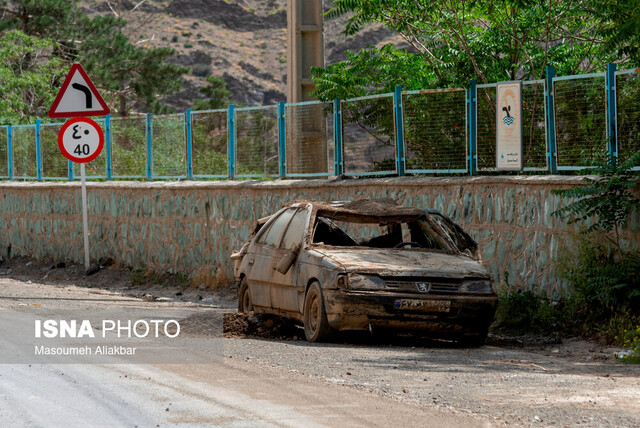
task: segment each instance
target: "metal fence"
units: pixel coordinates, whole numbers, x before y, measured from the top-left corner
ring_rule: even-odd
[[[96,180],[217,179],[328,177],[336,175],[375,176],[418,174],[487,174],[496,172],[496,84],[478,84],[471,80],[468,88],[457,88],[402,91],[331,102],[318,101],[268,106],[199,111],[168,115],[146,115],[97,119],[105,134],[105,147],[100,156],[86,166],[88,178]],[[625,159],[640,149],[640,69],[618,71],[612,63],[604,73],[556,77],[553,68],[548,67],[546,80],[522,81],[522,152],[524,173],[556,173],[587,168],[610,154]],[[63,157],[58,148],[57,137],[62,123],[42,123],[32,125],[0,126],[0,179],[23,180],[73,180],[79,177],[74,165]]]

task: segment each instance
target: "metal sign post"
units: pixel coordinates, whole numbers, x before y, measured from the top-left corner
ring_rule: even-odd
[[[85,269],[89,271],[90,265],[88,229],[87,198],[85,164],[98,156],[102,150],[104,145],[104,135],[102,130],[96,122],[87,118],[75,118],[65,123],[60,130],[58,137],[58,141],[59,147],[63,155],[73,162],[80,163],[81,169],[81,187],[84,254]]]
[[[103,149],[105,140],[103,131],[95,121],[84,117],[91,116],[104,116],[110,114],[110,110],[93,83],[80,64],[74,63],[64,81],[48,113],[51,118],[75,118],[66,122],[61,128],[58,135],[58,146],[64,156],[71,161],[81,165],[81,184],[84,260],[85,269],[89,275],[90,264],[88,230],[87,198],[85,164],[95,159]],[[70,181],[73,174],[70,172]]]
[[[85,164],[81,162],[81,169],[82,205],[83,227],[84,246],[84,250],[85,270],[88,270],[90,267],[89,246],[88,233],[88,226],[87,203],[86,181],[85,176]]]

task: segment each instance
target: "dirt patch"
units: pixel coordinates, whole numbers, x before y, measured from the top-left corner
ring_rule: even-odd
[[[184,275],[163,273],[158,274],[141,270],[132,270],[112,265],[103,266],[94,274],[89,276],[85,275],[84,265],[69,263],[49,263],[24,257],[16,257],[8,260],[0,261],[0,277],[9,278],[29,283],[36,283],[57,286],[75,286],[116,291],[128,296],[139,298],[146,301],[180,301],[204,304],[227,309],[235,308],[237,304],[235,290],[231,287],[212,290],[204,286],[192,286]]]
[[[289,320],[282,318],[268,315],[251,313],[226,313],[224,316],[223,329],[225,338],[260,338],[282,340],[304,340],[304,333],[302,329],[294,323]]]

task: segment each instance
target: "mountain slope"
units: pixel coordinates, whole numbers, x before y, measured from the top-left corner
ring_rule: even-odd
[[[231,98],[235,102],[250,105],[265,105],[285,101],[286,81],[286,55],[287,33],[286,0],[146,0],[141,3],[124,0],[85,0],[80,4],[89,15],[121,15],[128,21],[127,34],[133,42],[146,47],[170,47],[177,50],[172,62],[190,67],[191,73],[185,76],[182,91],[163,100],[174,110],[183,111],[192,106],[193,99],[202,97],[197,90],[206,84],[205,77],[211,75],[222,77],[233,94]],[[342,17],[325,21],[325,58],[327,64],[344,59],[346,49],[356,51],[369,45],[378,45],[391,42],[397,45],[404,43],[400,37],[382,26],[369,26],[356,36],[345,37],[342,33],[347,17]]]

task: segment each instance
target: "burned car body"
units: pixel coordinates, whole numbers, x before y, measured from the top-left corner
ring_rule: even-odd
[[[260,220],[250,241],[230,257],[235,261],[234,273],[238,287],[239,310],[281,315],[304,323],[306,340],[317,341],[325,339],[335,330],[356,330],[376,328],[395,328],[427,331],[460,340],[471,346],[483,345],[496,308],[497,299],[489,273],[479,262],[477,245],[461,228],[438,212],[398,206],[390,199],[344,202],[296,202],[288,204],[274,215]]]

